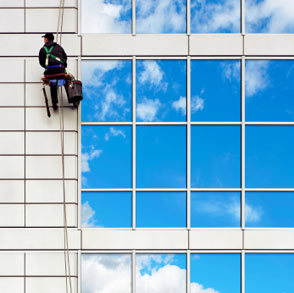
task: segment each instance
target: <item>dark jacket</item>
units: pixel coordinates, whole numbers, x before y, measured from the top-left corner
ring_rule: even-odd
[[[44,45],[48,48],[48,50],[53,46],[54,46],[53,50],[50,52],[54,55],[64,61],[64,66],[66,69],[67,65],[67,56],[64,50],[61,46],[54,42],[50,40]],[[44,48],[42,47],[39,52],[39,62],[42,67],[45,68],[46,58],[46,52]],[[49,58],[49,65],[61,64],[60,63],[60,62],[50,57]]]

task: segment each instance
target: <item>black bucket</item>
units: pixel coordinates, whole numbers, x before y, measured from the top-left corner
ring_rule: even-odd
[[[82,89],[82,85],[81,81],[75,80],[71,82],[71,83],[68,87],[68,99],[69,103],[73,103],[81,101],[83,98]]]

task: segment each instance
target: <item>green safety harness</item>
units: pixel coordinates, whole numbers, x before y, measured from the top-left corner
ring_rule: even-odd
[[[51,53],[54,47],[55,47],[54,45],[49,48],[49,49],[45,46],[43,47],[46,53],[46,59],[45,64],[46,68],[48,67],[49,63],[49,59],[50,57],[58,61],[62,64],[64,65],[64,61],[60,58],[52,54]]]

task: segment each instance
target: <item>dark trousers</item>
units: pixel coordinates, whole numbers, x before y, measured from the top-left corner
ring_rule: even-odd
[[[58,86],[52,85],[50,85],[50,90],[52,102],[52,104],[57,104],[58,102],[58,95],[57,97],[58,91],[57,93],[58,89]],[[65,83],[64,87],[67,94],[68,97],[68,85],[66,84]]]

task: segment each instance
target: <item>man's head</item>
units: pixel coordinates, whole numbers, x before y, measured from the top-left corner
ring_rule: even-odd
[[[54,39],[54,35],[51,33],[47,33],[41,37],[44,38],[44,43],[46,43],[51,40],[52,42]]]

